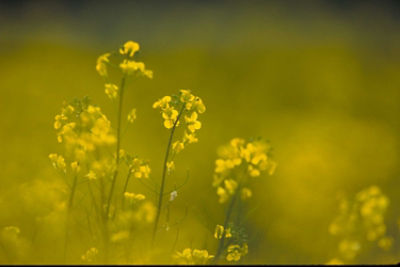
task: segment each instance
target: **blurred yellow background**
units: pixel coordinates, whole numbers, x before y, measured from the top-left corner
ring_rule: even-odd
[[[48,159],[48,153],[60,150],[52,127],[54,118],[65,100],[87,95],[100,106],[114,124],[116,112],[104,93],[103,82],[94,70],[97,57],[129,40],[138,41],[142,47],[138,57],[154,72],[154,80],[139,79],[128,84],[126,106],[137,108],[137,121],[123,137],[123,147],[149,160],[153,179],[159,180],[168,133],[162,125],[159,113],[150,107],[156,99],[189,88],[204,101],[208,111],[202,116],[203,127],[199,133],[199,143],[189,147],[176,161],[177,171],[169,186],[184,181],[186,169],[190,169],[191,178],[180,194],[175,208],[177,217],[181,217],[180,211],[189,206],[189,214],[182,226],[184,232],[176,247],[180,249],[192,242],[201,246],[205,243],[215,250],[216,244],[212,237],[215,224],[223,219],[222,206],[218,204],[215,189],[211,187],[217,148],[235,137],[264,137],[271,141],[278,166],[274,176],[261,176],[250,203],[255,209],[248,219],[249,248],[248,263],[324,263],[336,256],[338,239],[328,234],[329,225],[338,213],[338,194],[352,196],[365,187],[377,184],[391,201],[385,221],[395,244],[388,252],[374,247],[357,258],[356,263],[393,263],[399,260],[400,239],[397,221],[400,217],[399,199],[400,61],[400,5],[394,1],[313,1],[300,4],[295,1],[81,1],[1,1],[0,6],[0,217],[0,227],[16,225],[27,238],[37,240],[35,257],[26,262],[58,262],[57,229],[38,230],[33,226],[36,216],[50,214],[53,200],[59,197],[62,181],[54,172]],[[0,253],[0,264],[8,261]]]

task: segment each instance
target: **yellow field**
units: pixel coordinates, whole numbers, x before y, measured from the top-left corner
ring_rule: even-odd
[[[252,264],[397,263],[400,257],[399,218],[400,132],[400,39],[398,11],[400,6],[394,2],[355,2],[347,6],[338,2],[312,2],[302,6],[287,2],[145,2],[124,1],[104,3],[85,1],[80,3],[56,2],[19,2],[15,4],[11,2],[0,3],[0,182],[0,263],[117,264],[191,263]],[[56,116],[74,100],[90,97],[90,105],[72,104],[73,110],[55,126]],[[118,129],[119,100],[124,89],[120,133]],[[105,84],[115,84],[118,88],[114,99],[111,91],[105,92]],[[175,127],[168,160],[164,163],[169,138]],[[115,50],[110,59],[99,63],[98,56]],[[161,209],[158,208],[162,176],[165,180]],[[136,109],[135,118],[126,119],[131,109]],[[131,173],[126,191],[123,187],[130,169]],[[75,123],[71,130],[62,127],[71,122]],[[131,40],[141,45],[138,51],[133,43],[124,44]],[[156,101],[174,95],[170,100]],[[107,75],[101,72],[102,67],[107,69]]]

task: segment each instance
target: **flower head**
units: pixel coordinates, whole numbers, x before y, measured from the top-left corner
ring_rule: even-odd
[[[121,55],[126,55],[130,57],[133,57],[136,52],[139,51],[140,47],[139,44],[133,41],[127,41],[120,49],[119,51]]]
[[[109,63],[109,58],[111,54],[110,53],[106,53],[98,57],[96,67],[96,69],[100,76],[107,77],[108,74],[107,69],[107,63]]]
[[[244,185],[247,181],[248,177],[259,177],[264,170],[271,174],[277,165],[270,157],[270,148],[268,144],[260,138],[252,141],[246,141],[240,138],[233,138],[229,144],[220,148],[218,152],[219,157],[215,162],[215,172],[213,186],[217,188],[217,194],[219,197],[219,202],[222,203],[226,202],[236,191],[239,186],[238,179],[241,179]],[[240,188],[241,198],[244,200],[252,196],[252,191],[246,187]]]

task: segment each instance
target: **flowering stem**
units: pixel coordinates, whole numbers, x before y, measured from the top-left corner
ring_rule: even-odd
[[[68,227],[70,215],[71,210],[73,205],[73,201],[76,189],[78,177],[77,173],[74,177],[68,202],[66,218],[65,225],[65,234],[64,247],[64,251],[63,258],[65,262],[67,250],[68,244]]]
[[[163,195],[164,193],[164,189],[167,170],[167,165],[169,157],[171,145],[172,143],[174,133],[178,122],[184,110],[185,106],[184,103],[172,127],[167,147],[163,165],[163,170],[162,174],[161,185],[159,194],[157,211],[153,231],[151,244],[154,245],[157,230],[161,212]]]
[[[124,186],[122,194],[122,208],[124,208],[125,202],[125,197],[124,195],[127,190],[127,189],[129,182],[132,172],[132,170],[133,169],[129,168],[128,172]]]
[[[224,248],[225,234],[226,229],[227,229],[230,218],[232,214],[235,203],[240,190],[240,186],[238,186],[235,193],[232,198],[227,210],[225,219],[223,227],[224,227],[224,231],[220,240],[216,254],[214,259],[214,263],[217,264]]]
[[[118,167],[120,159],[120,154],[121,132],[121,127],[122,113],[123,99],[125,83],[126,79],[126,75],[124,75],[121,80],[119,99],[118,111],[117,120],[117,135],[116,154],[115,169],[108,197],[106,209],[106,218],[108,219],[110,207],[112,199],[112,197],[116,182],[118,174]]]

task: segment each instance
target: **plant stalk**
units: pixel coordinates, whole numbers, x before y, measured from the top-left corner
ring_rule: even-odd
[[[106,209],[106,220],[108,220],[109,212],[113,194],[118,174],[118,169],[120,158],[120,154],[121,132],[121,125],[122,115],[123,99],[125,83],[126,79],[126,75],[124,75],[121,80],[119,99],[118,111],[117,120],[117,136],[116,153],[115,168],[109,194],[108,197]]]
[[[169,158],[170,150],[172,143],[173,138],[176,127],[183,112],[185,107],[184,103],[174,123],[170,134],[165,156],[163,166],[163,170],[162,174],[161,185],[159,194],[157,211],[153,231],[151,245],[153,248],[155,240],[158,226],[161,212],[163,195],[164,195],[164,189],[166,177],[167,169],[167,163]]]

